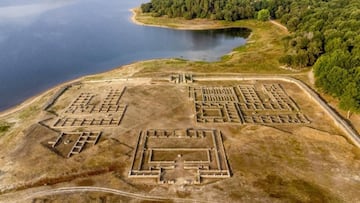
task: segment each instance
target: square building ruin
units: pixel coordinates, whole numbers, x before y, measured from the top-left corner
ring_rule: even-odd
[[[222,140],[221,132],[217,130],[209,129],[170,130],[153,129],[140,132],[129,173],[129,178],[135,178],[156,179],[158,183],[177,184],[200,184],[203,179],[210,178],[230,178],[230,172],[227,159]]]

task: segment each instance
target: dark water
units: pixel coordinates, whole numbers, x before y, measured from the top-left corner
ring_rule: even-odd
[[[249,31],[238,29],[212,30],[202,31],[183,31],[160,28],[140,26],[131,23],[129,9],[141,4],[144,0],[10,0],[0,0],[0,111],[15,105],[32,96],[53,86],[80,76],[105,71],[118,66],[141,60],[156,58],[168,58],[173,57],[197,60],[214,61],[238,46],[244,44]]]

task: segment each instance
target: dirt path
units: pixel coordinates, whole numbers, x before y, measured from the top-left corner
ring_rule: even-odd
[[[271,23],[279,27],[283,30],[287,32],[289,32],[287,28],[283,25],[273,20],[270,20]]]
[[[308,72],[308,78],[311,85],[315,85],[315,80],[314,75],[312,69]]]
[[[148,201],[157,201],[166,202],[170,201],[181,202],[210,202],[208,201],[195,199],[181,198],[168,198],[160,196],[155,196],[139,194],[109,188],[101,187],[95,187],[85,186],[83,187],[67,187],[52,189],[46,189],[36,192],[31,192],[18,195],[17,193],[16,197],[12,197],[1,199],[0,198],[0,202],[22,202],[31,200],[42,197],[49,196],[64,194],[72,193],[91,192],[100,192],[117,195],[131,198],[143,200]]]

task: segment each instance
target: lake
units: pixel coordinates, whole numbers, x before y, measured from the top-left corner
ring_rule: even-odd
[[[130,8],[138,7],[142,3],[147,1],[139,0],[51,0],[0,0],[0,111],[4,110],[20,103],[26,99],[58,84],[85,75],[103,72],[110,69],[137,61],[158,58],[182,58],[192,60],[215,61],[236,47],[246,43],[246,38],[249,32],[239,32],[239,28],[217,30],[195,31],[174,30],[170,29],[141,26],[133,24],[130,19],[131,15]]]

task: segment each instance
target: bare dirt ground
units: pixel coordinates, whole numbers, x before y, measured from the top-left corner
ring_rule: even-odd
[[[264,202],[355,202],[360,201],[358,194],[360,187],[360,150],[348,141],[344,132],[337,128],[325,112],[298,87],[294,84],[280,81],[213,81],[205,79],[186,84],[176,84],[169,82],[170,75],[150,78],[132,78],[133,72],[126,68],[119,72],[85,79],[79,84],[66,90],[46,112],[41,109],[56,91],[50,91],[33,104],[20,112],[6,116],[4,120],[8,122],[18,121],[8,131],[0,135],[0,177],[0,202],[78,202],[101,201],[105,202],[120,201],[159,201],[190,202],[199,201],[208,202],[231,201]],[[159,184],[155,178],[129,178],[128,175],[140,131],[150,129],[189,129],[215,129],[221,132],[227,159],[231,173],[231,178],[206,178],[199,184]],[[269,101],[262,87],[267,84],[279,84],[300,110],[266,110],[246,111],[240,107],[246,116],[294,114],[301,113],[309,119],[310,123],[285,124],[267,123],[237,123],[237,119],[229,120],[217,111],[204,110],[202,118],[221,117],[222,122],[198,122],[199,116],[195,113],[194,100],[189,97],[189,88],[223,87],[230,88],[239,86],[254,87],[263,101]],[[101,131],[102,135],[95,145],[86,147],[79,153],[67,158],[56,152],[48,143],[57,139],[61,131],[75,132]],[[111,106],[128,105],[120,123],[115,125],[104,125],[97,123],[71,126],[75,121],[66,123],[62,126],[55,126],[57,119],[75,118],[98,119],[118,118],[116,111],[88,113],[85,107],[99,108],[107,98],[109,90],[121,90],[126,87],[125,92]],[[78,107],[86,112],[64,113],[81,93],[94,93],[94,97],[88,104]],[[243,99],[236,89],[234,94],[242,105]],[[70,145],[75,142],[63,140],[59,145]],[[85,186],[90,188],[73,188]]]

